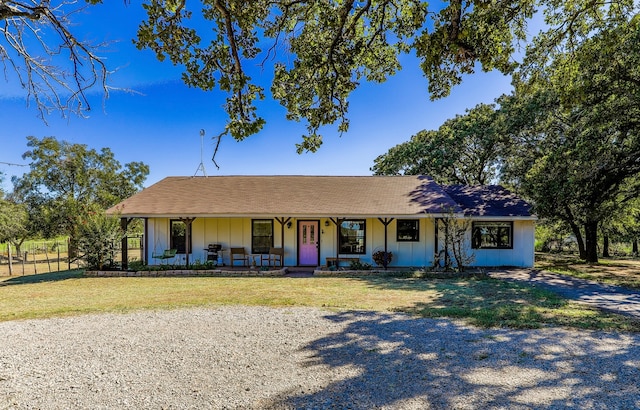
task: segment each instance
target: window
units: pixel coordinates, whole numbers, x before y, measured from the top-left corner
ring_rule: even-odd
[[[419,241],[419,220],[397,220],[397,242],[404,242]]]
[[[343,220],[340,225],[340,241],[339,245],[340,253],[345,254],[365,254],[365,239],[366,227],[365,220]]]
[[[183,221],[177,220],[170,220],[170,249],[177,249],[177,253],[182,254],[186,254],[186,225]],[[190,234],[189,239],[190,249],[192,249],[192,239]]]
[[[512,234],[513,226],[512,222],[474,222],[472,230],[472,247],[475,249],[509,249],[513,248]]]
[[[266,220],[252,220],[252,254],[265,254],[269,253],[271,247],[273,247],[273,220],[270,219]]]

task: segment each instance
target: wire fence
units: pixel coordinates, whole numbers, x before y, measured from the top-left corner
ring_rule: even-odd
[[[42,241],[30,241],[21,245],[19,249],[9,243],[0,243],[0,276],[27,275],[56,272],[85,267],[83,261],[78,258],[69,258],[69,240],[44,240]],[[131,236],[127,238],[128,246],[128,261],[141,260],[143,253],[143,236]],[[113,244],[116,262],[121,263],[121,242]]]

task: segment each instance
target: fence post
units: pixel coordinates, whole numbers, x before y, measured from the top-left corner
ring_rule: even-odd
[[[12,276],[12,259],[11,244],[9,243],[7,244],[8,252],[8,261],[9,271],[9,275]]]
[[[48,255],[48,244],[45,243],[45,255],[47,262],[48,268],[48,272],[51,273],[51,269],[50,262]]]
[[[60,269],[60,246],[58,242],[56,240],[57,256],[57,270],[59,273]]]
[[[37,268],[36,253],[34,249],[33,259],[34,267],[34,272],[35,274],[39,273],[37,271]]]
[[[26,251],[24,251],[24,258],[22,260],[22,274],[24,277],[25,273],[25,265],[27,258],[28,252]]]

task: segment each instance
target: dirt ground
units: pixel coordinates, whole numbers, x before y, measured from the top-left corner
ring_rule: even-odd
[[[0,277],[9,276],[31,275],[36,274],[64,271],[71,269],[82,268],[82,261],[73,261],[70,266],[67,258],[68,256],[66,252],[35,253],[35,259],[33,254],[28,254],[26,259],[22,258],[13,257],[11,273],[10,271],[7,254],[0,254]],[[133,261],[142,257],[140,249],[130,249],[129,256],[129,262]],[[115,260],[120,261],[119,254],[117,252]]]
[[[10,271],[8,260],[4,257],[0,259],[0,276],[10,276],[10,273],[14,276],[40,274],[68,270],[69,266],[66,254],[61,254],[59,260],[56,253],[55,257],[49,257],[47,261],[47,255],[37,255],[35,262],[31,255],[27,260],[17,259],[13,259],[11,272]],[[78,263],[75,262],[71,264],[71,268],[75,269],[79,267]]]

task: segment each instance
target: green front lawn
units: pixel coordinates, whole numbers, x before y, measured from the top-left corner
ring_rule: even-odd
[[[165,278],[121,277],[107,278],[83,277],[80,270],[59,273],[8,278],[0,280],[0,321],[75,315],[88,313],[125,312],[141,309],[169,309],[197,306],[245,305],[278,307],[295,306],[315,307],[336,310],[363,310],[404,312],[423,317],[446,317],[460,319],[475,326],[490,327],[534,328],[548,326],[563,326],[573,328],[640,331],[640,323],[622,316],[602,313],[592,308],[563,299],[551,293],[526,286],[489,279],[429,279],[386,277],[342,278],[337,277],[291,278],[219,278],[209,277]]]
[[[601,258],[597,264],[588,264],[574,256],[570,256],[559,254],[550,254],[538,253],[536,256],[536,268],[542,269],[556,273],[599,282],[608,284],[640,289],[640,260],[636,259],[606,258]]]

